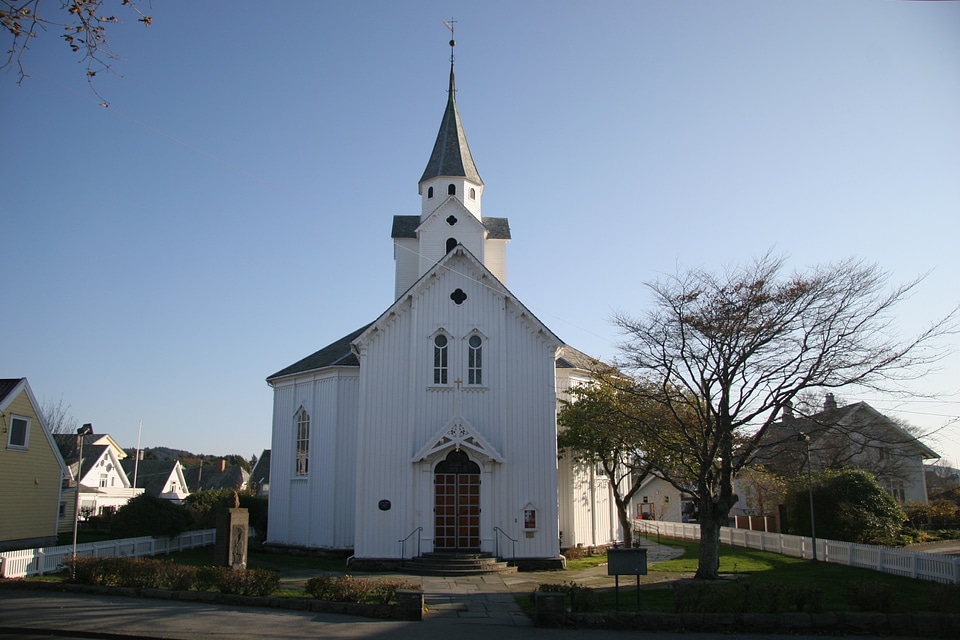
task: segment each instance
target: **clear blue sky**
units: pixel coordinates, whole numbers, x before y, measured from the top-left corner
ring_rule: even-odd
[[[946,314],[960,298],[960,3],[865,2],[277,2],[153,1],[153,26],[145,29],[122,7],[111,37],[121,77],[101,75],[96,86],[112,106],[101,108],[70,53],[52,31],[33,44],[25,62],[31,76],[18,88],[14,72],[0,74],[2,293],[0,377],[27,376],[40,400],[62,398],[76,418],[132,447],[142,419],[144,446],[170,446],[200,453],[257,455],[270,444],[272,396],[265,377],[375,318],[392,302],[394,269],[390,231],[392,215],[419,213],[417,182],[429,156],[445,103],[449,48],[442,19],[457,19],[457,98],[470,146],[485,184],[484,214],[510,218],[513,239],[508,249],[508,287],[567,343],[601,358],[615,357],[618,336],[609,319],[615,309],[641,314],[650,302],[644,283],[681,267],[721,268],[773,249],[799,268],[854,256],[880,264],[896,284],[930,272],[898,319],[905,335]],[[927,443],[960,464],[960,426],[942,426],[960,414],[960,355],[914,387],[941,401],[894,401],[874,393],[843,392],[936,433]]]

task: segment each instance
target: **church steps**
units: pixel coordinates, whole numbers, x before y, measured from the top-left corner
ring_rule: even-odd
[[[499,560],[488,553],[427,553],[419,557],[411,559],[404,564],[403,571],[420,575],[441,576],[461,576],[516,572],[516,567],[511,566],[506,562]]]

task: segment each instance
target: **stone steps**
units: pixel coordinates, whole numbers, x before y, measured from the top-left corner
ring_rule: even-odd
[[[402,570],[407,573],[430,576],[447,576],[451,577],[476,575],[510,573],[517,571],[516,567],[510,566],[507,562],[501,561],[487,553],[433,552],[412,559],[405,562]]]

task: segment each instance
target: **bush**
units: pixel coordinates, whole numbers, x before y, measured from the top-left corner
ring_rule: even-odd
[[[314,598],[327,601],[361,603],[375,587],[374,581],[345,575],[346,576],[321,576],[309,579],[305,586],[305,591]]]
[[[569,596],[570,600],[571,611],[580,612],[589,612],[596,611],[599,607],[599,599],[594,589],[572,581],[568,583],[558,584],[543,583],[538,586],[538,591],[551,592],[560,592],[565,593]]]
[[[673,587],[675,612],[686,612],[698,613],[709,612],[744,613],[777,613],[793,611],[802,612],[819,612],[823,610],[823,592],[811,586],[792,586],[774,582],[758,584],[746,580],[731,583],[723,582],[692,581],[676,583]]]
[[[189,529],[192,519],[189,511],[181,505],[144,493],[132,499],[114,514],[110,523],[111,534],[118,538],[146,536],[157,537],[161,536],[174,537]]]
[[[895,544],[906,515],[890,494],[879,485],[874,476],[861,470],[845,469],[838,471],[827,470],[813,476],[813,497],[817,534],[819,538],[866,544],[889,545]],[[811,531],[809,489],[805,480],[801,478],[794,482],[786,498],[786,533],[809,536]]]
[[[216,587],[219,593],[262,597],[271,595],[279,589],[279,577],[277,573],[266,569],[257,569],[235,570],[224,567],[217,567],[216,578]]]
[[[72,564],[73,581],[80,584],[114,587],[155,588],[177,590],[186,590],[192,588],[196,581],[196,569],[171,562],[145,558],[131,558],[121,557],[103,558],[79,557],[65,564],[69,568]]]
[[[274,572],[262,569],[234,570],[223,567],[206,567],[196,568],[165,561],[143,558],[102,558],[78,557],[72,564],[74,576],[72,581],[81,584],[115,587],[150,588],[176,590],[207,590],[214,589],[222,593],[255,596],[269,596],[279,588],[279,576]]]
[[[861,611],[888,613],[892,610],[897,596],[894,586],[886,582],[868,581],[847,582],[845,586],[847,602],[853,607]]]

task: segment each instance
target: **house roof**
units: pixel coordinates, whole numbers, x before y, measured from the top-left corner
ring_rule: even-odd
[[[9,394],[11,394],[24,378],[15,378],[13,379],[0,379],[0,402],[3,402]]]
[[[241,490],[248,481],[249,473],[239,466],[227,466],[222,472],[216,467],[207,465],[188,468],[183,471],[185,480],[189,491],[212,490],[226,489]]]
[[[265,448],[253,469],[250,475],[250,481],[262,485],[269,484],[270,478],[271,450]]]
[[[133,487],[134,481],[134,475],[136,475],[136,483],[135,488],[142,488],[146,493],[158,497],[162,494],[167,482],[179,463],[177,460],[141,460],[138,465],[135,459],[129,458],[121,461],[121,465]]]
[[[483,184],[475,165],[463,129],[455,98],[456,91],[455,87],[454,66],[451,60],[447,103],[438,134],[428,163],[420,179],[419,184],[438,176],[464,177],[478,184]]]
[[[762,460],[774,454],[783,443],[794,440],[799,433],[808,434],[814,442],[819,436],[826,434],[837,428],[843,428],[851,432],[862,430],[867,427],[872,429],[883,428],[889,435],[884,437],[884,441],[889,440],[888,444],[903,445],[914,448],[923,459],[935,459],[941,456],[892,420],[863,401],[839,407],[833,406],[811,415],[799,417],[787,417],[772,424],[764,435],[762,444],[757,457]]]
[[[76,474],[76,479],[84,478],[106,451],[113,448],[109,445],[95,443],[102,438],[100,434],[90,434],[82,436],[83,440],[82,450],[83,458],[79,473],[77,474],[77,464],[80,452],[78,448],[78,436],[74,434],[57,434],[53,436],[62,457],[72,472]]]
[[[420,216],[416,215],[398,215],[393,217],[393,222],[391,238],[416,238],[416,231],[421,222]],[[496,239],[511,240],[511,235],[508,218],[484,217],[481,221],[487,232],[489,239]]]

